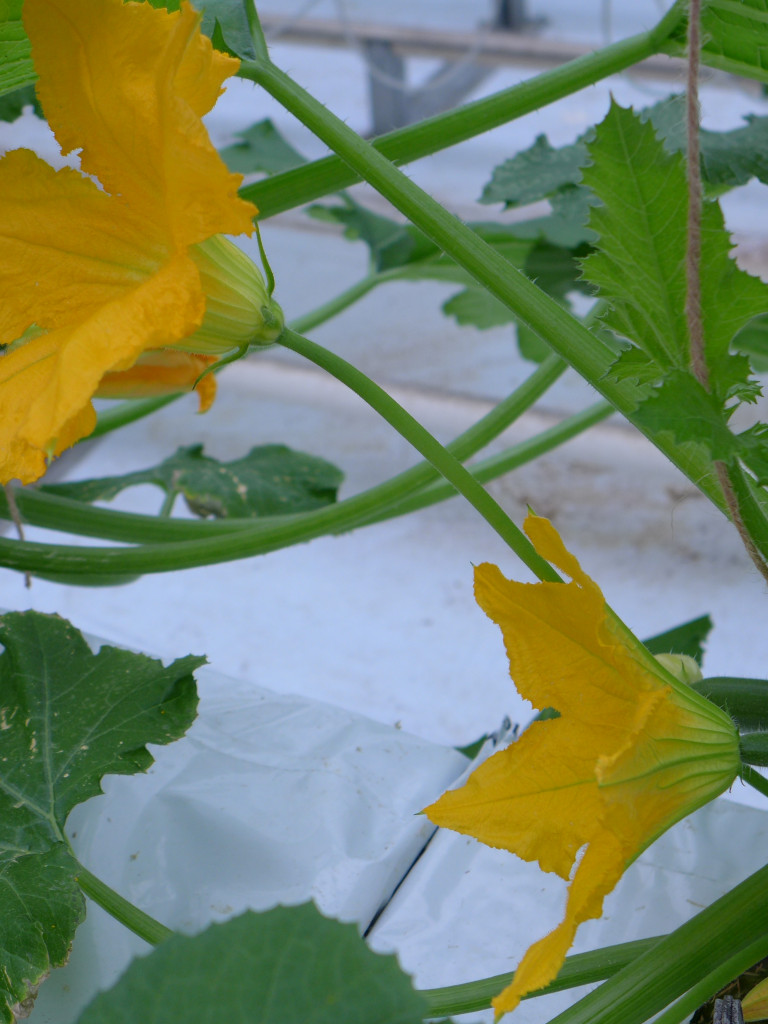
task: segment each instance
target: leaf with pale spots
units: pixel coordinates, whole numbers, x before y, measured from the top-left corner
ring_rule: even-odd
[[[52,493],[86,502],[110,499],[127,487],[149,483],[162,488],[171,499],[182,493],[191,511],[200,516],[249,518],[307,511],[334,503],[344,475],[338,468],[318,457],[295,451],[283,445],[270,445],[252,448],[245,457],[228,462],[221,462],[204,454],[202,444],[179,448],[175,454],[154,467],[123,475],[42,487]]]
[[[0,693],[0,989],[0,1021],[9,1024],[51,969],[66,961],[75,930],[85,914],[83,899],[76,881],[77,865],[70,853],[63,829],[72,807],[101,792],[101,778],[107,774],[131,774],[148,769],[153,760],[145,744],[165,744],[181,736],[194,719],[197,699],[192,673],[205,659],[187,656],[167,667],[147,657],[105,646],[95,655],[77,630],[62,618],[29,612],[0,616]]]

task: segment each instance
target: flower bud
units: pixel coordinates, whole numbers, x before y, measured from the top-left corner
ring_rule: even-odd
[[[250,258],[237,246],[222,235],[216,235],[190,248],[189,252],[198,269],[206,299],[206,312],[201,325],[196,332],[176,343],[173,347],[200,354],[221,355],[236,349],[251,345],[263,346],[274,343],[283,331],[284,317],[281,308],[269,295],[261,272]]]
[[[655,655],[656,661],[660,664],[678,681],[691,685],[699,681],[703,678],[701,670],[695,659],[688,655],[668,653]]]

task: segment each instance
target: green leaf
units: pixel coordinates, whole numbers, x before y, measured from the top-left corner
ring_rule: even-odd
[[[104,646],[95,656],[78,631],[61,618],[29,612],[0,616],[0,691],[3,695],[0,711],[0,1021],[12,1022],[11,1007],[27,998],[52,967],[65,963],[75,930],[85,911],[76,881],[77,865],[70,855],[63,830],[67,816],[74,806],[101,791],[100,781],[105,774],[130,774],[148,769],[153,760],[144,744],[165,744],[182,735],[195,717],[196,695],[192,673],[205,659],[184,657],[167,668],[147,657]]]
[[[595,138],[595,127],[590,127],[573,143],[557,148],[552,147],[545,135],[539,135],[532,146],[496,167],[479,200],[483,203],[503,203],[508,207],[519,206],[561,194],[567,195],[580,191],[576,187],[582,183],[582,169],[589,160],[588,146]],[[671,151],[684,151],[686,146],[685,109],[684,96],[673,95],[652,106],[643,109],[637,114],[643,122],[651,121],[659,137],[663,139]],[[577,201],[583,206],[586,200],[582,194]]]
[[[26,855],[24,848],[14,849],[6,826],[0,832],[0,1021],[9,1024],[31,1008],[37,988],[53,968],[66,963],[75,931],[85,916],[84,900],[76,880],[76,864],[63,843],[50,843],[49,849]]]
[[[251,59],[255,57],[246,15],[242,0],[192,0],[192,6],[203,14],[201,28],[204,34],[210,37],[216,48],[240,58]],[[153,7],[175,11],[180,9],[180,0],[148,0]]]
[[[701,131],[701,164],[704,181],[713,189],[728,188],[744,184],[753,177],[764,183],[768,183],[768,117],[746,115],[744,126],[724,132]],[[681,132],[680,150],[684,149]]]
[[[543,290],[567,306],[566,296],[571,292],[588,290],[580,276],[575,255],[572,250],[541,240],[520,239],[514,235],[495,235],[487,231],[485,225],[478,225],[478,233],[487,235],[486,239],[512,263],[517,266]],[[480,286],[472,283],[469,287],[449,299],[442,307],[445,313],[454,317],[459,324],[485,329],[515,322],[515,317],[507,307]],[[538,335],[523,324],[517,324],[517,337],[518,347],[523,357],[539,364],[552,350]],[[514,224],[507,231],[516,232],[520,225]]]
[[[573,143],[556,149],[552,147],[545,135],[539,135],[532,146],[500,164],[493,171],[491,179],[483,189],[479,202],[487,204],[504,203],[506,207],[522,206],[547,197],[567,185],[577,185],[581,180],[581,169],[587,158],[586,142],[594,135],[594,128]]]
[[[748,355],[751,364],[757,373],[768,373],[768,313],[754,319],[736,335],[732,343],[734,349]]]
[[[739,446],[737,438],[728,429],[721,401],[713,394],[706,391],[688,371],[670,369],[659,387],[641,392],[644,397],[636,415],[645,428],[654,433],[669,431],[680,442],[691,442],[705,446],[712,459],[729,462],[736,456]]]
[[[701,14],[702,61],[710,66],[732,73],[768,82],[768,56],[766,52],[765,39],[768,11],[764,0],[705,0]],[[685,57],[687,28],[686,19],[682,19],[678,27],[663,47],[664,52],[681,57]],[[678,0],[678,5],[684,9],[685,4]]]
[[[345,205],[312,204],[307,212],[316,219],[339,224],[344,227],[344,235],[348,240],[362,240],[369,247],[372,269],[379,272],[409,263],[414,257],[419,246],[420,232],[408,225],[403,224],[369,210],[345,196]],[[437,254],[437,247],[425,238],[424,246],[429,253]]]
[[[688,369],[689,348],[685,309],[685,257],[687,242],[687,187],[683,157],[665,152],[650,124],[643,124],[632,112],[613,104],[589,148],[592,164],[584,170],[584,179],[604,205],[593,207],[590,224],[599,237],[597,251],[583,261],[584,275],[613,306],[605,318],[607,325],[637,345],[659,367],[659,377],[672,368]],[[768,310],[768,286],[739,269],[729,255],[731,245],[718,204],[710,201],[703,209],[701,279],[705,346],[712,390],[722,403],[733,394],[744,400],[754,397],[754,387],[748,382],[749,366],[746,358],[729,354],[731,340],[752,318]]]
[[[704,645],[713,627],[713,622],[708,614],[688,621],[645,640],[644,645],[654,654],[673,653],[686,655],[693,658],[701,665],[704,653]]]
[[[291,907],[280,907],[258,915],[250,911],[225,923],[213,925],[195,937],[174,935],[145,957],[134,961],[113,988],[96,996],[78,1019],[78,1024],[208,1024],[371,1024],[419,1024],[427,1014],[426,1002],[399,967],[395,957],[376,955],[366,946],[354,924],[344,924],[324,918],[312,903]]]
[[[156,466],[120,476],[107,477],[63,484],[45,485],[46,491],[84,502],[111,499],[125,488],[141,484],[153,484],[163,489],[170,498],[182,493],[191,511],[200,516],[248,518],[306,511],[334,503],[343,473],[331,464],[317,457],[294,451],[283,445],[254,446],[245,457],[227,462],[221,462],[204,454],[202,444],[179,448],[176,453]]]
[[[572,247],[594,239],[594,234],[585,227],[589,216],[590,192],[580,186],[583,166],[588,162],[588,144],[594,140],[595,128],[590,128],[574,143],[555,149],[542,134],[532,146],[496,167],[479,201],[486,203],[500,202],[511,208],[547,198],[553,206],[552,215],[538,219],[543,237],[555,243]],[[749,115],[741,128],[720,132],[702,129],[700,133],[701,171],[708,195],[717,195],[728,189],[744,184],[753,177],[764,182],[768,181],[768,118]],[[637,115],[643,123],[650,122],[668,153],[685,153],[687,147],[684,94],[674,94],[654,105],[640,110]]]
[[[465,326],[469,325],[482,329],[486,329],[514,322],[515,318],[509,309],[497,299],[480,286],[466,288],[450,298],[442,305],[442,309],[445,314],[454,318],[458,324]]]
[[[256,55],[253,47],[243,0],[194,0],[193,6],[203,12],[202,31],[211,38],[215,48],[224,50],[237,57],[245,59],[253,59]]]
[[[37,99],[34,85],[28,85],[3,95],[0,99],[0,121],[13,122],[22,114],[25,107],[31,106],[37,117],[44,118],[42,108]]]
[[[32,62],[30,44],[25,32],[21,17],[23,0],[0,0],[0,95],[34,83],[37,77]]]
[[[306,159],[285,140],[270,119],[263,119],[236,135],[239,141],[221,150],[220,155],[230,170],[244,174],[263,172],[269,175],[286,171],[306,163]]]

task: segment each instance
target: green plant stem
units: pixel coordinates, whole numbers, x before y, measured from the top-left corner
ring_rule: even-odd
[[[741,779],[764,796],[768,798],[768,780],[761,774],[749,765],[743,764],[740,771]]]
[[[522,998],[527,999],[603,980],[611,976],[650,949],[659,941],[660,936],[620,944],[567,957],[555,980],[544,988],[529,993]],[[430,1017],[467,1013],[488,1008],[491,1004],[491,999],[511,983],[515,973],[507,973],[483,979],[440,988],[421,990],[420,995],[426,999]]]
[[[537,553],[529,540],[468,470],[417,421],[386,392],[355,367],[342,358],[287,328],[280,339],[279,344],[296,352],[331,374],[357,394],[410,443],[471,504],[502,539],[540,580],[560,581],[559,574]]]
[[[169,929],[126,900],[105,883],[94,875],[78,862],[77,881],[84,894],[90,898],[114,918],[149,944],[156,945],[173,935],[173,931]]]
[[[159,517],[167,518],[170,517],[178,494],[178,492],[170,489],[165,495],[162,505],[158,513]]]
[[[472,103],[381,136],[373,144],[378,151],[395,164],[411,162],[467,140],[543,107],[607,77],[620,72],[657,53],[684,17],[684,10],[677,4],[652,30],[613,44]],[[331,156],[244,187],[241,191],[243,197],[255,202],[262,220],[352,185],[366,176],[337,156]],[[252,77],[253,67],[247,64],[238,72],[244,77]]]
[[[696,984],[680,999],[655,1018],[654,1024],[679,1024],[686,1019],[718,992],[741,974],[763,958],[768,950],[768,935],[763,935],[760,939],[750,944],[724,962],[716,969]]]
[[[36,571],[65,571],[77,573],[136,571],[125,567],[126,558],[133,567],[137,552],[143,572],[185,568],[264,553],[328,533],[342,533],[385,512],[388,506],[433,482],[439,475],[429,463],[423,462],[374,487],[328,507],[311,512],[256,522],[250,519],[209,521],[169,520],[89,506],[36,489],[21,489],[15,493],[23,517],[30,524],[132,543],[145,542],[142,549],[83,548],[42,544],[20,547],[18,542],[0,538],[0,564],[24,570],[28,558],[33,558]],[[557,356],[549,356],[517,390],[448,446],[456,457],[465,460],[487,444],[536,401],[562,373],[566,366]],[[209,543],[215,538],[223,538],[224,546],[217,547]],[[0,492],[0,511],[3,507],[3,496]],[[140,553],[151,547],[151,555]]]
[[[495,455],[472,464],[468,469],[479,483],[487,483],[535,459],[559,446],[612,415],[615,411],[609,403],[601,401],[530,438]],[[454,487],[444,482],[437,482],[366,521],[366,525],[370,522],[377,522],[403,515],[431,506],[455,495]]]
[[[239,71],[242,75],[260,84],[429,237],[450,257],[550,345],[553,350],[568,362],[630,421],[635,422],[636,395],[633,385],[608,378],[607,372],[615,357],[611,348],[513,266],[473,231],[452,215],[284,73],[269,63],[245,62]],[[636,426],[722,510],[723,497],[710,463],[698,446],[677,445],[664,431],[652,436],[636,421]]]
[[[157,517],[94,507],[36,489],[17,492],[28,524],[132,543],[174,541],[187,541],[212,535],[231,534],[237,531],[258,531],[262,525],[250,519],[192,520],[164,520]],[[612,414],[615,410],[607,403],[600,402],[529,439],[471,466],[470,471],[480,483],[486,483],[554,449]],[[364,525],[368,525],[426,508],[456,495],[455,488],[445,482],[428,485],[411,496],[398,501],[396,495],[401,479],[426,470],[437,476],[432,467],[422,463],[371,489],[381,495],[380,501],[368,513],[361,511],[354,521],[341,528],[329,522],[325,532],[336,534]],[[359,505],[361,498],[367,498],[369,491],[341,501],[330,508],[346,511],[350,504]],[[292,524],[303,516],[314,517],[315,512],[288,517],[272,517],[269,527],[288,522]],[[465,458],[472,454],[458,444],[458,440],[447,446],[458,457]],[[390,502],[385,491],[395,495]],[[370,509],[372,503],[366,499],[366,507]],[[0,495],[0,514],[3,509]]]
[[[243,3],[249,28],[249,32],[255,53],[258,59],[269,60],[268,48],[257,10],[254,0],[243,0]]]
[[[467,500],[525,565],[543,582],[561,582],[561,577],[549,562],[540,556],[526,536],[470,472],[417,421],[385,391],[359,370],[334,353],[287,329],[280,338],[280,344],[294,351],[329,372],[362,398],[432,464],[437,471]],[[654,673],[659,674],[660,665],[606,602],[606,612],[616,629],[624,634],[628,643],[634,646],[637,654],[646,661]],[[714,711],[710,702],[691,691],[702,705]],[[668,673],[669,682],[674,686],[683,686]]]

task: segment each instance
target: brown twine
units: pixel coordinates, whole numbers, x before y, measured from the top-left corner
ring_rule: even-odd
[[[701,288],[700,279],[701,245],[702,191],[700,167],[699,128],[700,115],[698,93],[698,85],[700,61],[700,0],[689,0],[688,68],[686,98],[688,211],[687,224],[686,279],[686,303],[685,308],[689,337],[691,367],[696,378],[705,389],[709,391],[709,376],[705,356],[701,304]]]
[[[693,374],[705,390],[710,391],[709,374],[706,360],[701,305],[701,227],[703,200],[700,164],[699,133],[700,112],[698,94],[701,43],[700,34],[701,0],[689,0],[687,85],[686,98],[688,211],[687,222],[686,279],[686,300],[685,309],[689,338],[690,363]],[[715,460],[714,468],[731,519],[749,556],[764,578],[768,582],[768,567],[747,529],[742,516],[728,466],[723,461]]]

